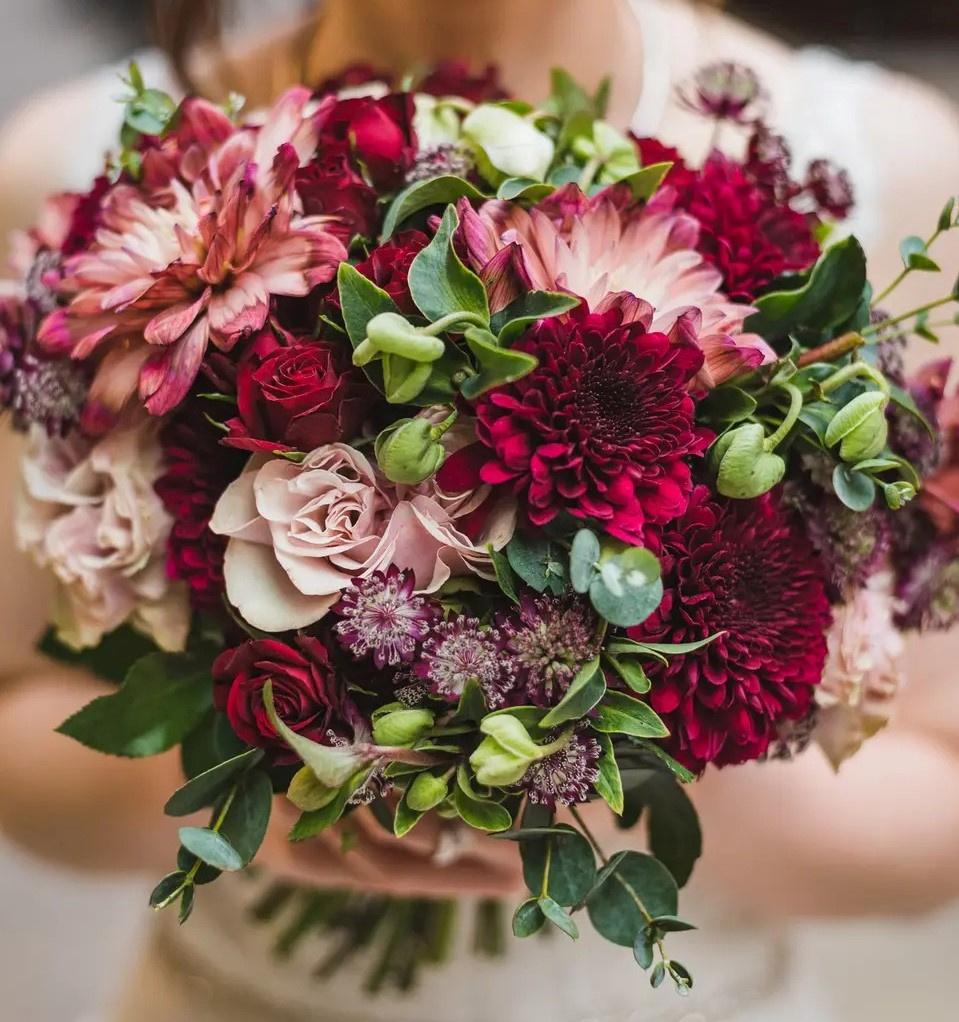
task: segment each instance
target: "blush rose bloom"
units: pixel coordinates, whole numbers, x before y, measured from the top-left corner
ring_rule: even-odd
[[[165,569],[166,547],[172,521],[153,487],[162,470],[162,455],[157,436],[159,424],[139,413],[96,442],[74,433],[65,438],[49,437],[37,426],[31,431],[23,464],[22,489],[15,513],[15,531],[19,547],[54,573],[59,585],[55,622],[60,640],[77,650],[97,645],[103,636],[126,622],[149,635],[165,650],[179,650],[185,646],[190,617],[186,586],[168,579]]]
[[[513,534],[515,511],[506,505],[486,519],[481,534],[473,541],[457,527],[457,517],[473,509],[471,500],[452,501],[421,490],[400,494],[380,476],[362,453],[346,444],[334,443],[315,449],[300,464],[255,455],[245,472],[227,488],[217,505],[211,524],[212,531],[230,537],[224,567],[227,596],[245,620],[258,629],[274,632],[306,627],[324,616],[353,578],[387,570],[391,564],[413,572],[417,592],[434,592],[452,577],[472,574],[495,578],[486,544],[500,550]]]
[[[893,624],[894,603],[892,574],[881,572],[870,578],[866,586],[855,593],[848,604],[834,609],[833,625],[827,637],[828,654],[821,683],[816,690],[816,699],[820,709],[814,737],[836,769],[888,723],[893,702],[903,682],[903,637]]]

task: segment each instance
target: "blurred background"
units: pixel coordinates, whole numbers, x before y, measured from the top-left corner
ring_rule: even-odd
[[[96,1011],[136,952],[138,934],[148,920],[144,893],[150,886],[148,878],[119,880],[68,875],[28,859],[0,839],[0,901],[3,923],[0,935],[0,1016],[13,1022],[95,1022]],[[959,908],[923,920],[810,925],[796,928],[796,949],[811,982],[820,988],[845,1022],[898,1022],[905,1017],[941,1022],[956,1018],[946,1000],[947,978],[959,953]],[[826,45],[924,77],[959,104],[959,3],[952,0],[905,5],[892,0],[806,0],[801,4],[779,0],[745,0],[725,5],[734,13],[798,45]],[[141,0],[0,0],[0,122],[35,93],[122,58],[150,43],[147,17]],[[247,0],[258,16],[295,11],[297,0]]]

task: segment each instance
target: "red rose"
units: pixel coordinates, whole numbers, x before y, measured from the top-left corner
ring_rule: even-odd
[[[416,146],[412,122],[414,110],[413,98],[410,94],[396,93],[381,98],[361,97],[337,101],[324,122],[319,147],[348,145],[352,154],[366,172],[373,185],[379,189],[391,189],[400,185],[415,156]]]
[[[385,244],[374,249],[366,259],[355,266],[357,270],[388,293],[403,313],[411,315],[417,312],[410,293],[408,281],[409,270],[414,258],[429,243],[429,238],[421,231],[411,230],[397,234]]]
[[[236,391],[238,415],[225,423],[231,432],[222,440],[225,445],[252,451],[298,450],[308,452],[324,444],[351,437],[357,432],[374,395],[363,374],[351,365],[344,351],[325,340],[296,340],[284,346],[270,330],[266,330],[244,355],[237,368]]]
[[[444,60],[439,62],[431,72],[417,84],[415,91],[441,97],[448,96],[458,96],[476,104],[510,99],[510,94],[504,89],[499,77],[499,71],[496,65],[488,64],[480,74],[472,74],[467,62],[459,60]]]
[[[346,149],[342,144],[320,148],[317,159],[298,171],[296,185],[306,214],[333,217],[328,228],[346,244],[356,235],[371,237],[375,234],[378,222],[376,193],[350,163]]]
[[[278,716],[294,731],[314,741],[325,741],[328,732],[339,725],[338,709],[341,702],[340,693],[326,647],[319,639],[299,636],[294,646],[275,639],[253,640],[222,653],[213,664],[214,697],[217,708],[225,712],[235,733],[247,744],[268,750],[273,763],[284,765],[298,763],[298,757],[277,734],[269,720],[261,693],[267,681],[272,681],[274,702]]]

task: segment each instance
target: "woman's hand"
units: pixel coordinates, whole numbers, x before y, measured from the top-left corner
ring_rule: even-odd
[[[431,814],[400,840],[385,830],[366,808],[360,808],[314,839],[294,844],[286,838],[298,814],[286,798],[276,798],[271,825],[256,862],[277,876],[312,886],[327,888],[349,887],[399,896],[455,897],[459,896],[514,897],[524,890],[518,847],[512,842],[493,839],[455,822],[444,821]]]

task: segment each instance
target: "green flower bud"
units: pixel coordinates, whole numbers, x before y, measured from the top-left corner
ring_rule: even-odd
[[[379,354],[394,354],[418,363],[429,363],[441,358],[445,351],[445,342],[440,338],[426,333],[409,322],[399,313],[385,312],[375,316],[368,322],[366,339],[354,350],[353,364],[364,365]]]
[[[373,740],[376,745],[389,747],[400,746],[411,746],[422,737],[434,726],[434,714],[428,710],[404,709],[393,711],[380,717],[373,723]]]
[[[415,418],[401,420],[379,434],[374,446],[375,456],[380,469],[390,481],[408,485],[417,485],[435,473],[445,459],[445,449],[435,438],[435,429],[426,418]]]
[[[407,404],[414,400],[425,388],[433,372],[432,363],[416,362],[397,355],[386,355],[383,359],[383,371],[384,387],[388,402],[395,404]]]
[[[309,767],[304,766],[294,775],[287,792],[287,797],[291,803],[303,812],[312,812],[325,807],[336,798],[338,789],[328,787],[320,782]]]
[[[436,807],[448,796],[448,782],[446,778],[426,771],[417,775],[407,790],[406,801],[410,808],[417,812],[426,812]]]
[[[521,722],[510,714],[497,714],[485,717],[479,728],[487,736],[470,756],[470,763],[479,784],[490,787],[508,787],[518,782],[532,764],[552,750],[551,746],[538,746]]]
[[[829,424],[824,437],[827,448],[839,444],[839,456],[844,461],[852,463],[876,457],[886,446],[888,435],[888,424],[885,413],[889,398],[880,390],[870,390],[859,395],[839,410]]]
[[[916,495],[916,489],[912,484],[904,480],[900,480],[890,484],[883,484],[883,491],[885,500],[888,507],[892,510],[898,510],[905,504],[912,500]]]
[[[482,173],[494,183],[509,176],[540,181],[544,180],[552,162],[555,150],[552,140],[527,119],[506,107],[493,104],[482,104],[474,109],[462,122],[462,135],[477,150],[478,164]]]
[[[721,436],[715,443],[710,459],[717,476],[717,489],[722,495],[736,499],[750,499],[766,493],[779,483],[784,476],[786,467],[784,460],[774,452],[766,450],[766,437],[762,425],[757,423],[744,423]]]

